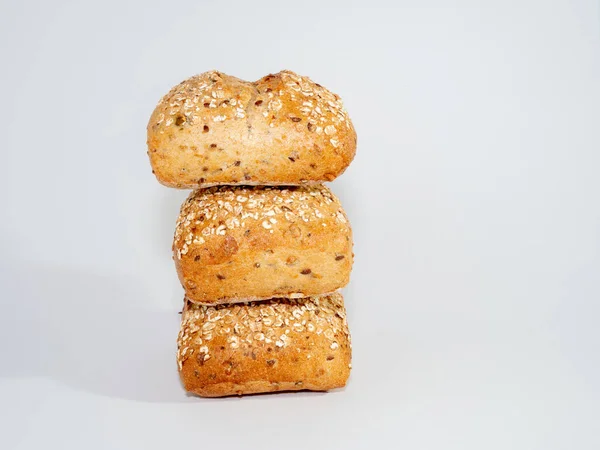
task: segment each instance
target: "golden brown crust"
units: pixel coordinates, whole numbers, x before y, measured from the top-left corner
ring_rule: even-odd
[[[339,97],[308,78],[286,71],[266,76],[255,82],[246,82],[216,71],[196,75],[174,87],[160,102],[151,116],[148,126],[148,152],[153,170],[159,182],[170,187],[191,188],[228,184],[292,185],[333,180],[344,171],[353,159],[356,148],[356,133]]]
[[[175,233],[173,247],[176,268],[188,299],[196,303],[211,304],[239,302],[280,297],[298,298],[330,293],[348,284],[353,259],[351,228],[338,199],[323,184],[313,187],[216,187],[194,191],[182,206]]]
[[[177,361],[182,382],[186,390],[205,397],[211,397],[294,390],[310,390],[323,391],[345,386],[351,369],[351,344],[342,296],[338,293],[329,296],[308,298],[299,300],[280,299],[232,305],[204,306],[187,302],[182,315],[182,324],[178,339]]]

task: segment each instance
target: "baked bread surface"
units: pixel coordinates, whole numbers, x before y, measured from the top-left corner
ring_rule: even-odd
[[[261,302],[208,306],[186,302],[182,317],[182,322],[178,340],[177,362],[183,386],[187,391],[206,397],[214,397],[280,391],[309,390],[322,391],[345,386],[351,369],[351,344],[342,296],[337,293],[328,296],[307,298],[298,300],[276,299]]]
[[[177,272],[188,299],[193,302],[205,304],[231,303],[280,297],[297,298],[330,293],[345,286],[349,280],[353,260],[351,227],[339,201],[327,187],[319,185],[292,187],[215,187],[194,191],[182,205],[175,232],[173,249]]]
[[[147,129],[148,152],[153,171],[159,182],[169,187],[184,188],[206,187],[216,185],[285,185],[308,184],[333,180],[345,170],[354,157],[356,148],[356,133],[339,97],[308,78],[286,71],[266,76],[255,82],[249,82],[215,71],[211,71],[189,78],[173,88],[160,102],[151,116]]]

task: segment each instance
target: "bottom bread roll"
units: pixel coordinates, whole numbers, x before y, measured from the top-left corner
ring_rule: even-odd
[[[199,305],[186,301],[178,341],[177,361],[183,386],[187,391],[206,397],[213,397],[282,391],[307,390],[323,391],[345,386],[351,367],[351,346],[342,295],[336,293],[331,295],[294,300],[288,299],[273,299],[265,301],[211,306]]]

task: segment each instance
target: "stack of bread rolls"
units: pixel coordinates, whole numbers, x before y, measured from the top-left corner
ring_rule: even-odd
[[[176,227],[173,245],[174,261],[185,295],[177,355],[178,368],[186,391],[209,397],[292,390],[327,390],[345,386],[350,372],[351,346],[341,289],[348,283],[353,260],[351,227],[338,199],[323,183],[337,178],[352,161],[356,148],[356,133],[339,97],[307,78],[286,70],[251,83],[214,71],[192,77],[173,88],[159,103],[148,122],[148,154],[157,181],[169,187],[194,189],[182,206]]]

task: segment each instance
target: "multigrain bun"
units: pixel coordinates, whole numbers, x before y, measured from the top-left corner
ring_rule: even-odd
[[[173,250],[178,276],[190,301],[205,304],[231,303],[280,297],[295,298],[330,293],[348,284],[353,259],[351,227],[338,199],[323,185],[298,187],[216,187],[194,191],[182,206],[174,237]]]
[[[173,88],[160,102],[151,116],[148,126],[148,152],[153,170],[159,182],[167,186],[179,188],[194,188],[215,185],[284,185],[309,184],[333,180],[345,170],[354,157],[356,146],[356,133],[339,97],[310,79],[288,71],[266,76],[255,82],[247,82],[213,70],[188,79]]]
[[[350,373],[351,347],[342,295],[337,293],[330,296],[309,298],[298,300],[281,299],[233,305],[203,306],[187,302],[182,315],[182,324],[178,339],[177,361],[182,382],[186,390],[205,397],[214,397],[279,391],[308,390],[322,391],[345,386]]]

